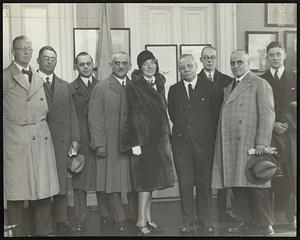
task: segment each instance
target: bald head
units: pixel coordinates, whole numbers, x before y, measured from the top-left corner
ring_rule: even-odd
[[[236,50],[231,53],[230,62],[232,72],[234,76],[238,78],[244,75],[249,69],[249,55],[243,50]]]

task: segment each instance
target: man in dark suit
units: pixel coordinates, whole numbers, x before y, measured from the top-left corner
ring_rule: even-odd
[[[214,230],[211,224],[211,214],[210,210],[211,198],[211,190],[210,186],[213,150],[216,129],[217,117],[217,106],[216,102],[217,94],[215,89],[213,83],[196,76],[197,65],[192,55],[187,54],[182,56],[179,62],[179,69],[182,80],[174,85],[170,87],[168,98],[168,107],[170,118],[173,123],[172,136],[171,141],[174,158],[174,162],[178,177],[183,221],[183,225],[180,229],[180,233],[192,233],[195,229],[195,224],[199,224],[199,228],[203,232],[213,232]],[[193,190],[194,184],[196,187],[196,210],[198,221],[194,217],[194,203]]]
[[[198,75],[198,77],[205,79],[212,82],[217,92],[217,99],[216,97],[217,104],[217,108],[218,116],[224,99],[224,87],[228,86],[232,81],[231,77],[222,73],[216,69],[217,59],[217,52],[215,48],[211,46],[207,46],[202,49],[200,60],[203,65],[203,68]],[[233,222],[238,221],[236,217],[233,213],[231,208],[231,195],[230,193],[231,189],[219,189],[218,192],[218,219],[224,221],[229,222]],[[230,204],[227,204],[228,201]],[[217,129],[214,130],[217,131]]]
[[[90,136],[88,126],[88,106],[91,94],[98,80],[92,76],[93,64],[93,60],[89,54],[85,52],[81,52],[76,57],[75,62],[79,75],[70,85],[71,92],[76,113],[80,131],[81,146],[78,153],[83,155],[85,160],[83,170],[79,173],[72,175],[72,184],[74,196],[74,204],[75,220],[77,227],[80,232],[84,232],[86,229],[87,205],[87,191],[96,191],[96,170],[95,153],[89,145],[90,141]]]
[[[66,235],[71,234],[76,230],[68,220],[68,212],[67,195],[68,191],[67,186],[67,159],[68,155],[77,155],[79,147],[79,143],[80,137],[78,124],[74,106],[69,85],[67,82],[57,77],[54,73],[57,61],[57,55],[55,50],[49,46],[45,46],[40,49],[37,61],[39,66],[38,74],[44,79],[44,88],[48,105],[49,111],[47,115],[47,122],[49,126],[54,148],[60,188],[60,193],[54,197],[53,207],[56,224],[56,234],[61,235]]]
[[[296,74],[292,72],[286,71],[284,64],[286,57],[285,49],[280,42],[271,42],[267,47],[266,51],[267,55],[266,57],[270,65],[270,69],[265,72],[261,77],[267,80],[271,86],[273,90],[274,101],[275,107],[275,120],[272,138],[272,143],[276,145],[276,139],[279,138],[284,142],[286,146],[290,146],[289,141],[287,136],[287,132],[289,127],[284,115],[285,110],[291,102],[296,100]],[[287,218],[289,222],[291,227],[295,229],[296,225],[296,198],[295,191],[291,188],[289,189],[290,203],[287,212]],[[292,186],[293,184],[290,177],[292,172],[290,158],[287,153],[291,151],[285,151],[280,153],[280,160],[286,164],[282,164],[284,177],[288,177],[289,182],[288,186]],[[285,149],[277,149],[280,151]]]

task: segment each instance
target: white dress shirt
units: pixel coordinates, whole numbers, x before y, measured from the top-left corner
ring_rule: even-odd
[[[207,77],[208,80],[209,78],[209,73],[211,75],[212,81],[213,83],[214,79],[214,72],[216,71],[208,72],[205,70],[204,71]]]
[[[195,86],[197,82],[197,76],[190,82],[183,80],[184,84],[187,94],[188,98],[190,98],[189,94],[188,85],[191,84],[192,85],[192,89],[195,89]]]
[[[88,87],[88,83],[89,81],[91,85],[92,83],[92,76],[88,77],[90,78],[81,77],[83,76],[80,77],[86,86]]]
[[[126,84],[126,77],[122,79],[117,77],[117,76],[114,75],[114,76],[119,82],[122,86],[125,86]]]
[[[278,71],[278,76],[280,80],[281,78],[281,77],[285,69],[283,65],[281,67],[277,69]],[[275,69],[271,67],[270,66],[270,71],[273,77],[273,79],[276,71],[276,69]]]
[[[151,78],[144,76],[145,80],[149,82],[154,83],[155,81],[155,76],[152,76]],[[157,90],[156,84],[152,84],[154,85],[150,85],[156,90]]]
[[[47,79],[45,78],[49,78],[50,85],[51,83],[52,85],[53,77],[53,73],[49,75],[47,75],[41,71],[39,69],[38,72],[40,76],[41,76],[45,83],[47,83]]]

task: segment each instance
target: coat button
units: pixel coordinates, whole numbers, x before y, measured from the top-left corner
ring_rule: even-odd
[[[240,141],[242,139],[239,137],[238,136],[237,141]]]
[[[30,99],[27,99],[27,101],[30,101]]]
[[[45,137],[45,141],[46,140],[49,138]]]
[[[59,122],[62,124],[63,124],[63,121]]]
[[[242,120],[239,120],[239,124],[242,124]]]
[[[39,99],[42,101],[43,101],[43,98]]]
[[[34,135],[32,138],[33,142],[35,139]]]
[[[64,143],[64,140],[61,140],[61,143]]]

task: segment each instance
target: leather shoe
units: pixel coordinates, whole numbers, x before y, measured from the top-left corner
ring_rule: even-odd
[[[151,230],[147,227],[147,225],[145,226],[137,226],[138,230],[138,234],[136,235],[141,236],[147,236],[151,234]]]
[[[273,225],[268,225],[270,226],[263,227],[262,232],[261,230],[262,235],[267,237],[271,237],[275,235],[275,232],[272,226]]]
[[[155,233],[159,233],[164,232],[164,229],[154,222],[147,222],[147,226],[150,230],[151,232]]]
[[[125,221],[120,221],[122,222],[117,222],[115,225],[115,230],[120,233],[124,233],[128,230],[127,229]]]
[[[235,226],[227,228],[226,232],[227,231],[229,233],[243,233],[250,232],[251,230],[250,226],[245,223],[242,222]]]
[[[185,225],[184,223],[184,225],[180,227],[180,230],[179,228],[180,233],[185,234],[189,233],[193,233],[195,229],[193,225],[191,224],[186,223]]]
[[[230,222],[237,223],[238,221],[238,219],[234,213],[230,212],[225,212],[225,213],[222,219],[226,222]]]
[[[81,232],[81,233],[86,231],[86,226],[83,224],[77,224],[74,228],[75,232]]]
[[[63,236],[65,236],[72,235],[75,231],[75,229],[71,223],[67,221],[63,221],[65,222],[57,222],[56,225],[56,234]]]
[[[217,230],[212,226],[205,226],[203,227],[202,228],[202,232],[205,233],[213,233]]]

